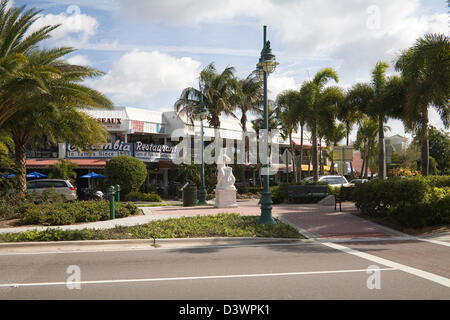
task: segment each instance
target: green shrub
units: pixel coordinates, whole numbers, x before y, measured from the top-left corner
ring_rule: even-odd
[[[441,177],[432,176],[428,177],[392,178],[385,180],[375,180],[368,183],[356,185],[355,189],[352,195],[355,200],[355,204],[362,213],[377,217],[385,217],[395,223],[405,227],[419,227],[450,223],[450,187],[447,185],[449,180],[448,177]]]
[[[131,192],[127,194],[124,199],[125,199],[128,201],[137,201],[156,202],[161,202],[162,200],[160,196],[158,194],[154,193],[153,193],[132,192]]]
[[[271,187],[270,189],[272,193],[272,200],[274,204],[284,203],[288,203],[288,189],[290,185],[329,185],[325,182],[322,182],[306,181],[303,180],[297,183],[281,183],[277,186]],[[315,203],[322,199],[321,197],[318,197],[314,198],[296,199],[296,203]]]
[[[52,203],[30,204],[25,208],[23,213],[20,215],[22,224],[62,225],[84,222],[92,222],[110,219],[110,211],[109,202],[105,201],[77,201],[79,202],[63,203]],[[116,203],[115,218],[121,218],[136,214],[140,211],[132,202],[122,203]]]
[[[129,156],[124,155],[115,157],[108,161],[105,167],[105,173],[108,185],[114,185],[119,184],[121,187],[121,191],[124,195],[134,191],[138,191],[145,181],[147,174],[147,169],[144,163],[140,160],[136,158]]]

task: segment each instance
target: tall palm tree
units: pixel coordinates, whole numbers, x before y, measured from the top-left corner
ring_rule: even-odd
[[[233,101],[232,101],[241,114],[240,121],[242,132],[242,138],[244,143],[245,149],[242,151],[247,152],[247,144],[245,143],[247,128],[247,122],[248,120],[247,115],[250,111],[250,113],[262,114],[262,110],[261,107],[263,103],[263,91],[262,82],[258,79],[254,73],[251,73],[247,78],[238,80],[239,90],[236,90]],[[243,192],[246,193],[247,191],[247,183],[245,177],[245,163],[241,165],[240,173],[243,186]]]
[[[101,75],[100,71],[86,67],[70,65],[62,60],[65,55],[74,50],[69,48],[59,48],[47,50],[34,50],[27,54],[28,68],[45,69],[49,70],[51,75],[44,80],[44,84],[47,90],[38,95],[24,95],[15,97],[23,106],[7,120],[4,124],[14,141],[15,147],[15,162],[18,178],[18,191],[26,191],[25,173],[26,169],[26,147],[45,135],[51,142],[66,141],[77,147],[85,149],[106,141],[108,133],[96,120],[83,113],[80,109],[95,108],[112,108],[112,104],[103,94],[80,84],[83,80]]]
[[[29,96],[41,94],[42,91],[46,91],[45,83],[42,78],[46,76],[49,71],[45,68],[41,68],[35,69],[27,67],[27,55],[36,48],[39,42],[50,37],[50,33],[60,25],[49,26],[45,26],[33,32],[29,32],[30,28],[40,17],[39,15],[40,11],[33,9],[25,10],[25,6],[17,7],[8,7],[8,0],[1,0],[0,3],[0,127],[18,110],[22,107],[20,100],[15,98],[18,96],[28,95]]]
[[[441,120],[447,129],[450,123],[450,110],[449,106],[450,84],[450,40],[449,36],[442,34],[427,34],[422,38],[417,39],[415,45],[404,51],[398,59],[395,65],[396,70],[400,71],[406,82],[407,92],[404,107],[404,116],[403,118],[406,128],[417,133],[421,138],[421,157],[422,175],[429,175],[429,137],[428,128],[429,124],[428,111],[432,106],[439,112]]]
[[[325,87],[326,85],[331,79],[338,83],[339,79],[335,70],[331,68],[326,68],[321,70],[315,75],[314,79],[303,83],[300,92],[303,97],[305,113],[307,115],[306,122],[311,129],[312,141],[312,152],[313,174],[314,181],[318,181],[319,176],[318,167],[318,148],[317,139],[319,126],[327,127],[333,125],[334,121],[335,121],[336,105],[342,102],[344,98],[344,94],[341,88],[334,86]]]
[[[285,90],[278,95],[276,99],[277,109],[277,120],[279,121],[279,125],[281,129],[281,135],[283,139],[289,139],[290,147],[290,151],[292,155],[293,166],[293,170],[295,182],[298,182],[296,171],[296,158],[292,138],[292,133],[298,130],[299,120],[299,114],[297,111],[299,107],[300,97],[300,92],[295,90]],[[285,164],[288,166],[288,163]]]
[[[346,146],[350,145],[349,144],[349,136],[351,132],[353,127],[357,122],[360,117],[359,111],[352,98],[354,97],[350,95],[350,91],[347,91],[346,96],[344,101],[338,105],[337,113],[337,117],[345,126],[345,130]]]
[[[372,80],[370,84],[364,83],[358,83],[352,87],[348,94],[348,98],[351,104],[358,110],[368,115],[373,119],[375,119],[378,123],[378,176],[384,179],[386,176],[386,170],[385,161],[386,163],[384,136],[384,125],[389,117],[397,117],[400,99],[390,99],[392,91],[387,88],[391,89],[396,87],[396,83],[399,81],[399,77],[386,77],[386,71],[389,66],[386,62],[378,62],[372,72]]]
[[[234,74],[235,70],[232,66],[224,69],[222,73],[217,73],[214,65],[212,62],[200,72],[200,84],[202,88],[202,92],[196,88],[190,87],[186,88],[182,91],[181,95],[174,105],[175,110],[179,116],[185,115],[191,121],[196,117],[196,113],[200,102],[200,95],[203,94],[203,100],[208,111],[207,120],[210,126],[216,129],[220,129],[220,116],[223,114],[234,117],[235,106],[232,102],[236,102],[236,91],[240,91],[238,81]]]

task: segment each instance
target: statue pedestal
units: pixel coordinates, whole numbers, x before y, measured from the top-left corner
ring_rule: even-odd
[[[215,192],[215,207],[218,208],[233,207],[237,207],[236,200],[236,189],[217,189],[216,187]]]

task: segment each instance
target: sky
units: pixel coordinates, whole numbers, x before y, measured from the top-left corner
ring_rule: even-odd
[[[447,0],[197,0],[27,0],[13,0],[15,6],[23,5],[41,9],[40,18],[32,27],[36,29],[45,25],[62,24],[52,34],[52,38],[44,42],[44,47],[71,46],[78,50],[66,58],[70,63],[90,66],[103,71],[104,75],[85,83],[105,94],[117,105],[172,112],[174,103],[187,86],[198,86],[199,72],[212,61],[219,72],[229,66],[234,66],[237,77],[244,78],[255,69],[263,43],[263,25],[267,25],[267,36],[279,65],[273,74],[268,78],[269,98],[275,99],[276,95],[286,89],[299,89],[302,82],[309,79],[322,68],[333,67],[339,74],[339,86],[348,89],[357,82],[370,82],[371,72],[377,61],[384,61],[393,66],[398,55],[426,33],[437,32],[448,34],[449,21]],[[392,128],[386,135],[405,134],[402,123],[397,120],[391,120],[386,124]],[[431,110],[429,115],[431,124],[441,129],[443,125],[436,111]],[[397,74],[392,67],[387,70],[388,75]],[[354,129],[351,138],[357,135]]]

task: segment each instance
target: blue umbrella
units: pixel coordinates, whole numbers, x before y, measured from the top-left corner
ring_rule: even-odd
[[[105,176],[101,174],[98,174],[94,172],[90,172],[92,173],[89,173],[80,177],[80,178],[95,179],[101,179],[105,178]]]
[[[6,174],[2,174],[2,178],[9,178],[16,177],[16,175],[14,174],[8,174],[4,173]]]
[[[47,175],[37,172],[33,172],[28,174],[25,176],[28,178],[46,178],[47,176]]]
[[[88,179],[88,188],[90,188],[90,179],[104,179],[105,177],[104,175],[95,173],[96,172],[93,172],[89,173],[80,177],[80,178],[84,178]]]

